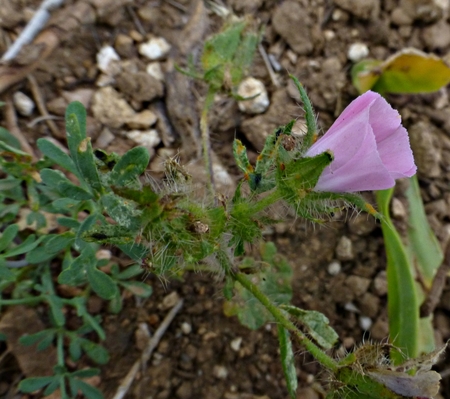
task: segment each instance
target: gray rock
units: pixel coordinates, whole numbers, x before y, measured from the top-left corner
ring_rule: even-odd
[[[338,6],[354,15],[355,16],[362,19],[377,19],[379,15],[380,9],[380,0],[363,0],[365,1],[357,0],[334,0],[334,3]]]
[[[308,55],[313,49],[313,45],[310,31],[311,21],[305,9],[302,8],[296,1],[289,0],[280,4],[276,9],[273,16],[272,23],[273,28],[288,44],[298,55]]]

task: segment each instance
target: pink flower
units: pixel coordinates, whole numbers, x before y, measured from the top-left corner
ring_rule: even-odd
[[[311,146],[305,156],[314,156],[330,149],[334,155],[334,159],[330,165],[325,168],[313,191],[350,192],[385,189],[395,186],[395,179],[413,176],[416,172],[416,167],[410,146],[407,131],[401,124],[401,116],[380,95],[374,92],[368,91],[353,101],[343,112],[324,136]]]

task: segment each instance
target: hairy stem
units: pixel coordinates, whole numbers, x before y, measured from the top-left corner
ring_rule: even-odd
[[[291,322],[287,316],[254,284],[248,278],[245,274],[239,273],[229,273],[230,277],[241,284],[246,289],[270,312],[277,322],[297,337],[299,341],[316,360],[324,367],[334,372],[338,370],[338,365],[332,358],[327,355],[317,346]]]

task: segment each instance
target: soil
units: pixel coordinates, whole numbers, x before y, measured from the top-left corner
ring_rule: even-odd
[[[152,154],[149,170],[160,171],[162,159],[178,154],[196,178],[201,178],[199,163],[199,115],[206,92],[204,85],[179,73],[174,65],[186,66],[189,55],[198,60],[205,39],[219,30],[224,20],[212,11],[211,2],[180,0],[67,0],[62,8],[53,12],[58,21],[65,21],[59,42],[45,59],[21,61],[33,64],[31,81],[17,66],[15,85],[2,85],[6,77],[0,75],[2,101],[21,91],[36,103],[39,99],[52,118],[50,123],[39,118],[46,112],[35,107],[28,115],[15,103],[18,114],[16,123],[6,112],[0,119],[0,125],[21,134],[37,155],[36,139],[46,136],[66,147],[63,116],[67,103],[78,98],[88,109],[88,128],[94,147],[122,154],[135,145],[145,145]],[[220,190],[229,195],[241,175],[233,162],[231,146],[234,136],[241,138],[249,149],[251,161],[255,159],[269,133],[275,128],[303,115],[295,89],[287,75],[292,72],[305,85],[324,132],[357,93],[351,83],[349,49],[354,43],[363,43],[370,57],[382,59],[406,47],[414,47],[450,59],[449,1],[429,0],[230,0],[215,3],[239,16],[250,15],[264,27],[261,52],[257,52],[250,74],[264,83],[271,103],[267,111],[258,115],[241,112],[235,100],[223,95],[215,99],[209,126],[216,167],[221,169]],[[154,294],[145,302],[127,296],[124,310],[118,315],[107,314],[107,304],[97,298],[91,298],[91,312],[102,316],[111,360],[102,370],[100,377],[91,381],[109,398],[113,397],[121,380],[142,352],[140,326],[143,322],[150,332],[154,332],[177,297],[184,299],[184,306],[163,337],[146,368],[141,369],[126,398],[280,399],[288,397],[279,360],[275,325],[269,324],[256,331],[250,331],[223,313],[222,282],[207,274],[188,272],[180,278],[164,282],[149,274],[145,281],[154,287]],[[265,239],[274,241],[280,253],[286,256],[293,268],[293,303],[299,307],[322,311],[339,334],[343,348],[350,350],[365,339],[384,340],[388,335],[386,303],[386,262],[380,225],[369,216],[348,211],[340,212],[324,225],[318,226],[296,219],[286,210],[287,221],[265,232]],[[450,238],[450,108],[448,88],[432,94],[388,96],[388,101],[399,111],[410,133],[422,193],[430,223],[444,248]],[[41,4],[35,0],[2,0],[0,11],[0,53],[4,52]],[[312,399],[323,397],[321,386],[326,377],[301,347],[296,347],[296,361],[300,387],[297,397]],[[0,398],[23,397],[17,390],[17,383],[27,372],[12,349],[3,345],[0,350]],[[450,338],[450,289],[447,285],[434,316],[436,343],[440,345]],[[151,38],[164,38],[169,50],[151,61],[138,50]],[[106,68],[99,64],[98,56],[103,46],[112,46],[120,58]],[[404,184],[397,184],[395,196],[397,224],[405,224],[403,202]],[[442,381],[441,396],[450,399],[449,359],[437,366],[445,375]],[[38,317],[27,317],[27,329],[46,322],[43,309],[36,309]],[[272,61],[273,77],[264,62],[263,54],[268,54]],[[87,358],[73,368],[90,366]],[[367,199],[373,203],[373,195],[366,193]]]

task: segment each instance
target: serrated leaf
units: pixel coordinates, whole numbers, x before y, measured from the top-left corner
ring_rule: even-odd
[[[117,293],[118,288],[115,282],[108,275],[103,272],[92,266],[87,266],[87,278],[92,288],[97,295],[104,299],[112,299]]]
[[[60,166],[64,168],[68,171],[78,176],[78,171],[75,164],[71,158],[60,148],[49,140],[43,138],[37,139],[37,145],[42,153],[53,161]]]
[[[150,160],[150,156],[148,150],[143,147],[135,147],[125,153],[114,167],[111,173],[110,178],[113,184],[117,186],[123,186],[135,183],[140,175],[145,171]]]
[[[324,349],[330,349],[335,345],[339,338],[338,334],[335,331],[329,324],[328,318],[323,314],[317,311],[304,310],[291,305],[282,305],[281,308],[287,311],[291,315],[295,317],[307,330],[307,332],[317,343],[320,346]]]
[[[281,361],[286,383],[287,388],[290,396],[294,399],[296,398],[296,394],[298,383],[294,359],[294,354],[292,348],[292,343],[290,339],[289,332],[279,324],[277,326],[278,332],[279,344]]]

